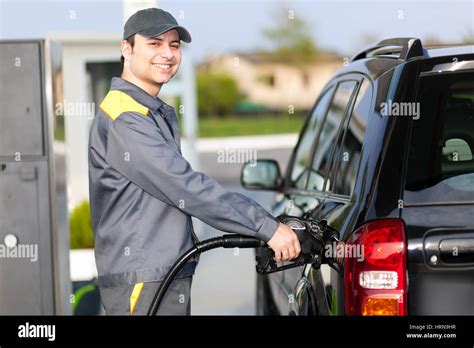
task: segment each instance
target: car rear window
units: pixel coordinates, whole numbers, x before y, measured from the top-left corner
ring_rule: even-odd
[[[412,121],[405,193],[405,203],[456,202],[474,201],[474,71],[464,72],[458,72],[432,74],[421,77],[418,90],[419,116]]]

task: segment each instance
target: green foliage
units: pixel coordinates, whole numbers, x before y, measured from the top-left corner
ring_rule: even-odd
[[[65,133],[64,116],[62,115],[58,116],[54,116],[56,117],[56,123],[54,127],[54,140],[60,141],[63,142],[65,141]]]
[[[85,201],[82,203],[73,210],[70,216],[70,231],[71,249],[94,248],[94,239],[91,221],[90,209],[89,202]]]
[[[199,115],[204,116],[210,115],[223,117],[225,115],[231,113],[235,110],[237,103],[242,100],[243,96],[239,91],[238,87],[234,79],[228,75],[220,73],[214,73],[198,72],[197,77],[197,84],[198,106]]]
[[[276,19],[276,25],[272,28],[267,28],[263,29],[263,35],[271,42],[274,48],[272,52],[266,52],[279,60],[294,64],[301,64],[313,61],[317,52],[317,48],[309,32],[309,25],[293,11],[286,8],[279,8],[272,17]]]

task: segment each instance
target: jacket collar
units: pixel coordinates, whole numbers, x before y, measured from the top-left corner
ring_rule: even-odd
[[[152,96],[142,89],[134,84],[123,79],[118,77],[113,77],[111,83],[111,90],[117,90],[121,91],[125,93],[134,99],[138,102],[151,110],[156,112],[157,110],[166,105],[162,100],[157,97]]]
[[[174,140],[180,150],[180,141],[179,128],[175,114],[174,109],[157,97],[152,96],[142,89],[134,84],[118,77],[113,77],[111,83],[111,90],[118,90],[125,93],[141,104],[150,109],[152,118],[153,116],[162,129],[166,129],[165,132],[169,133],[169,138]],[[167,118],[169,121],[169,125],[173,130],[173,134],[168,130],[168,126],[163,118]],[[163,116],[161,118],[157,115]]]

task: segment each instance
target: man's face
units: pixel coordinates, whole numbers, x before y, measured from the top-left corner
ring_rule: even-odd
[[[131,48],[128,56],[129,60],[129,69],[135,78],[147,84],[158,86],[168,82],[176,73],[179,67],[181,60],[180,39],[177,31],[173,29],[158,36],[153,38],[144,37],[138,34],[135,35],[135,44],[132,51]]]

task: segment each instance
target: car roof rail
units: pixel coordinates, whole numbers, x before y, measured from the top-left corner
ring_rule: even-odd
[[[381,41],[374,45],[369,46],[356,54],[351,58],[351,62],[357,60],[366,58],[370,55],[373,56],[377,55],[398,54],[398,59],[406,61],[412,58],[424,56],[424,50],[420,38],[389,38]]]

